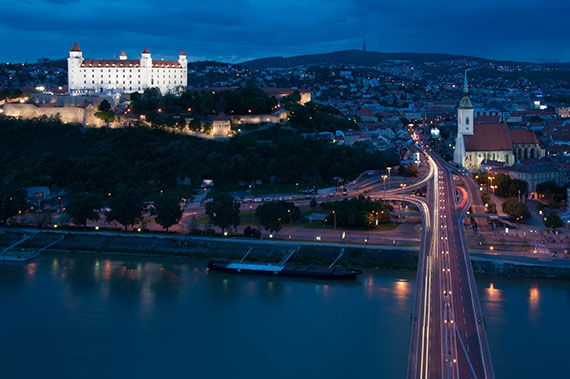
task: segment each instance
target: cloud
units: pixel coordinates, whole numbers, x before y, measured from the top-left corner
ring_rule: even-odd
[[[201,1],[175,0],[127,0],[117,1],[73,0],[31,0],[26,2],[5,0],[0,18],[0,31],[10,36],[0,47],[0,59],[22,59],[42,56],[57,57],[65,56],[70,46],[77,40],[85,52],[94,57],[107,57],[126,49],[128,55],[138,54],[146,46],[154,53],[172,57],[182,48],[194,56],[232,60],[273,55],[292,55],[360,47],[365,34],[369,50],[442,52],[508,59],[539,60],[570,60],[570,46],[561,42],[570,40],[570,28],[564,27],[570,4],[565,1],[551,0],[481,0],[477,2],[406,0],[302,0],[298,1],[222,0]]]

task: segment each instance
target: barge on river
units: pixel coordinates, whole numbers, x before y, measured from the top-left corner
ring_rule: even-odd
[[[266,264],[243,262],[251,250],[251,248],[240,262],[212,261],[208,261],[208,268],[211,270],[234,273],[255,274],[292,277],[308,278],[330,280],[355,280],[361,272],[360,270],[352,269],[334,268],[335,265],[344,253],[344,249],[334,262],[328,267],[318,267],[291,265],[286,263],[298,250],[298,248],[291,251],[277,264]]]

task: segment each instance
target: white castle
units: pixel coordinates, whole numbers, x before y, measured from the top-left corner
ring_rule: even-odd
[[[103,93],[107,94],[141,92],[147,88],[156,87],[164,94],[169,92],[174,93],[186,90],[187,86],[187,59],[184,51],[181,52],[177,61],[163,60],[153,60],[147,47],[142,53],[140,59],[128,59],[124,51],[121,54],[119,59],[84,59],[77,43],[72,46],[68,60],[68,85],[70,95]]]

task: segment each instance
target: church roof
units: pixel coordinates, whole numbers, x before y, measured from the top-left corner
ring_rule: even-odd
[[[465,151],[512,151],[512,145],[511,136],[507,124],[476,124],[474,127],[474,135],[464,135]]]
[[[469,109],[473,108],[472,104],[468,96],[463,96],[465,97],[462,97],[459,103],[459,108],[465,109]]]
[[[464,95],[461,99],[459,104],[459,108],[465,109],[469,109],[473,108],[473,107],[468,95],[468,90],[467,73],[465,72],[464,76],[463,95]]]
[[[526,129],[511,129],[510,131],[512,143],[515,144],[536,144],[539,143],[533,130]]]
[[[71,51],[80,52],[81,52],[81,50],[78,45],[77,42],[75,42],[71,50]]]

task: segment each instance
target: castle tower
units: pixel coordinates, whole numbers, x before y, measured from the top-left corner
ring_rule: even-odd
[[[81,87],[80,68],[82,61],[83,61],[82,52],[76,41],[75,43],[70,51],[69,57],[67,58],[68,64],[68,85],[69,93],[72,95]]]
[[[149,48],[145,48],[141,55],[140,64],[141,80],[141,84],[143,88],[154,87],[155,85],[152,79],[152,60],[151,55],[148,49]]]
[[[179,55],[179,60],[178,60],[181,66],[186,69],[187,67],[187,57],[183,49]]]
[[[125,52],[123,50],[122,53],[120,55],[119,59],[122,60],[127,60],[127,56]]]
[[[465,152],[464,135],[474,135],[474,110],[468,95],[468,88],[467,75],[465,71],[463,90],[463,96],[459,102],[457,118],[458,128],[457,133],[456,144],[454,154],[454,162],[463,167],[463,160]]]

